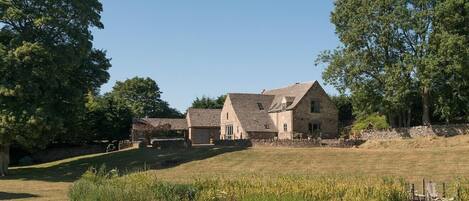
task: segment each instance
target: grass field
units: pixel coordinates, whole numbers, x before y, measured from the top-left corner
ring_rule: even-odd
[[[262,178],[268,178],[280,176],[304,176],[327,175],[352,176],[391,176],[402,177],[411,182],[419,184],[422,178],[439,182],[450,181],[459,176],[469,175],[469,136],[459,136],[451,138],[433,138],[404,140],[367,142],[359,148],[342,149],[338,148],[233,148],[201,147],[186,151],[162,151],[149,149],[141,150],[135,149],[106,154],[98,154],[72,158],[55,162],[25,167],[12,168],[10,176],[0,179],[0,200],[10,199],[21,200],[66,200],[69,187],[84,172],[91,166],[97,167],[104,163],[109,168],[116,168],[125,173],[146,170],[160,179],[175,182],[185,183],[199,178],[203,179],[216,177],[227,178],[251,177]]]

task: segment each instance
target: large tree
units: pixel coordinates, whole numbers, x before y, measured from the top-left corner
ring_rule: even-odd
[[[103,28],[100,18],[102,6],[97,0],[65,0],[43,1],[21,0],[2,0],[0,4],[0,74],[0,175],[6,175],[9,161],[8,151],[10,144],[14,141],[28,148],[37,147],[43,147],[57,134],[66,132],[65,124],[81,114],[85,111],[85,96],[88,91],[96,91],[99,86],[107,81],[109,77],[107,70],[111,66],[103,51],[93,49],[90,27]]]
[[[403,0],[381,1],[337,0],[331,16],[331,21],[336,27],[336,32],[343,45],[336,50],[323,52],[316,61],[329,64],[322,76],[326,82],[333,85],[342,92],[349,91],[352,95],[354,110],[358,116],[379,112],[386,115],[393,126],[409,126],[416,111],[420,112],[421,118],[420,123],[430,124],[431,111],[432,107],[436,114],[448,119],[455,116],[468,114],[467,93],[468,68],[467,64],[468,52],[467,40],[468,2],[457,0]],[[422,109],[414,109],[417,101]],[[452,97],[448,99],[438,97]],[[445,88],[452,90],[441,90]]]
[[[447,0],[437,6],[434,13],[433,28],[433,38],[430,44],[433,57],[428,62],[436,71],[435,76],[433,79],[431,88],[434,106],[434,112],[443,120],[447,122],[452,121],[469,121],[469,27],[469,1],[459,0]]]
[[[178,117],[182,116],[176,109],[170,108],[169,104],[165,101],[161,99],[161,92],[156,82],[150,78],[146,78],[134,77],[135,78],[128,79],[122,82],[118,81],[113,88],[113,90],[108,94],[113,97],[116,101],[131,108],[134,117],[140,118],[147,117]]]

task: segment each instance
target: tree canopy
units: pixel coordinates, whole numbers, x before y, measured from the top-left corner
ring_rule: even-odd
[[[346,95],[341,95],[337,96],[331,96],[331,99],[334,103],[338,110],[338,118],[340,126],[341,127],[350,125],[355,118],[353,114],[353,107],[351,97]]]
[[[85,96],[90,91],[95,91],[110,78],[107,71],[111,65],[104,51],[93,48],[90,28],[103,28],[100,17],[103,5],[97,0],[63,1],[50,1],[6,0],[0,2],[0,76],[0,146],[0,150],[5,150],[13,140],[27,147],[44,147],[55,135],[66,132],[65,124],[74,120],[85,112]],[[8,164],[8,156],[0,154],[0,175],[6,174],[6,170],[1,168],[4,164]]]
[[[437,120],[442,119],[448,122],[456,119],[469,118],[469,87],[468,83],[469,77],[468,56],[469,50],[469,30],[469,2],[457,0],[411,0],[376,1],[344,0],[337,0],[331,16],[331,22],[335,25],[337,34],[343,46],[333,50],[324,52],[317,58],[317,64],[324,63],[328,65],[323,74],[323,79],[337,88],[341,93],[350,93],[353,101],[354,113],[360,116],[372,114],[376,112],[386,115],[389,122],[394,126],[408,126],[418,124],[429,124],[432,116]],[[415,118],[419,114],[421,118]]]
[[[95,135],[90,139],[109,140],[124,140],[129,138],[132,121],[132,113],[129,107],[123,105],[116,101],[110,96],[100,96],[94,97],[90,96],[87,107],[88,109],[87,116],[89,133]]]
[[[113,89],[108,95],[113,97],[115,101],[121,104],[128,106],[132,112],[133,116],[137,118],[150,117],[181,117],[182,115],[180,112],[173,108],[171,108],[167,102],[161,99],[161,92],[156,82],[150,78],[146,78],[134,77],[135,78],[128,79],[122,82],[118,81],[113,88]]]
[[[192,104],[192,108],[209,109],[219,109],[223,108],[224,103],[226,98],[226,95],[221,95],[216,98],[212,98],[205,96],[200,97],[202,98],[197,97],[193,102]]]

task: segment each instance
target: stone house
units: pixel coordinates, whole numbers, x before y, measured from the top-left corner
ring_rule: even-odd
[[[218,140],[220,136],[220,119],[221,109],[198,109],[190,108],[187,112],[186,118],[175,119],[167,118],[148,118],[134,119],[131,132],[131,137],[132,141],[136,141],[144,139],[145,130],[152,129],[157,129],[158,127],[167,126],[171,130],[179,133],[186,138],[191,140],[193,144],[209,144],[214,140]]]
[[[329,138],[335,138],[338,134],[338,111],[335,105],[317,81],[305,83],[298,83],[282,88],[270,90],[265,90],[259,94],[233,93],[229,93],[222,109],[220,121],[221,139],[269,139],[273,138],[282,139],[288,139],[314,137]]]
[[[142,130],[150,128],[155,128],[168,125],[171,130],[179,132],[192,141],[193,144],[210,144],[213,140],[224,139],[276,139],[314,138],[318,137],[325,138],[335,138],[338,134],[338,111],[335,105],[317,81],[314,82],[298,83],[282,88],[270,90],[265,90],[259,94],[235,93],[228,93],[223,109],[199,109],[189,108],[185,119],[146,118],[134,120],[132,128],[132,140],[137,140],[142,138]]]

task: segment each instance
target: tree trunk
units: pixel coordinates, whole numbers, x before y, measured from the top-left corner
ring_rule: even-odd
[[[404,125],[402,125],[402,120],[403,118],[401,112],[398,112],[398,126],[396,127],[400,128]]]
[[[8,172],[9,160],[9,148],[10,148],[9,144],[0,144],[0,176],[6,176]]]
[[[407,122],[406,125],[407,123],[406,127],[410,127],[411,123],[411,109],[409,108],[407,112]]]
[[[430,125],[430,117],[429,102],[430,96],[428,87],[423,87],[422,96],[423,115],[422,116],[422,124],[427,126]]]
[[[387,115],[387,120],[389,121],[389,125],[393,128],[395,127],[395,124],[394,115],[390,114],[392,115]]]

